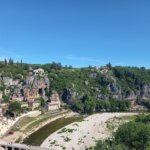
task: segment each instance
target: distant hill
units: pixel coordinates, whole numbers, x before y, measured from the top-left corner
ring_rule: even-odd
[[[126,110],[129,106],[129,102],[134,102],[135,104],[139,104],[144,106],[148,105],[150,98],[150,70],[143,67],[142,68],[134,67],[125,67],[117,66],[113,67],[110,63],[105,66],[101,67],[92,67],[90,66],[86,68],[72,68],[72,66],[63,66],[59,63],[45,64],[43,65],[29,64],[9,62],[3,61],[5,62],[0,62],[0,77],[9,77],[15,80],[16,79],[23,81],[29,76],[29,72],[30,68],[35,69],[40,68],[44,69],[48,75],[49,83],[50,81],[49,94],[53,91],[57,91],[62,101],[70,105],[71,105],[72,109],[83,112],[97,110],[107,109],[112,111],[112,104],[116,106],[113,110],[116,111],[120,109]],[[3,90],[3,86],[1,82],[0,87],[1,91]]]

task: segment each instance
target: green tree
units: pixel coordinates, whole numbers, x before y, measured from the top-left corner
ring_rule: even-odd
[[[7,65],[7,59],[4,60],[5,65]]]
[[[141,114],[137,116],[135,120],[136,122],[140,122],[146,124],[150,124],[150,115],[142,114]]]
[[[44,98],[42,97],[41,96],[39,100],[40,102],[40,108],[42,113],[45,112],[43,111],[46,103],[45,102]]]
[[[72,109],[75,111],[77,111],[81,113],[85,112],[84,111],[84,104],[80,101],[78,100],[74,100],[73,103]]]
[[[10,95],[11,94],[5,95],[3,91],[3,100],[5,103],[9,103],[9,99]]]
[[[20,114],[22,110],[21,105],[19,102],[15,101],[11,102],[9,105],[9,109],[8,107],[9,111],[9,112],[13,113],[15,117]]]
[[[110,62],[107,64],[105,65],[110,69],[112,69],[112,65]]]
[[[145,104],[147,107],[150,112],[150,100],[148,100]]]
[[[82,101],[84,105],[84,112],[88,112],[89,113],[94,111],[96,106],[96,101],[94,97],[90,96],[87,94],[82,98]]]
[[[115,134],[114,133],[115,140],[118,144],[122,144],[128,147],[128,149],[145,150],[149,147],[150,147],[150,126],[144,124],[139,122],[131,122],[127,123],[119,127]]]

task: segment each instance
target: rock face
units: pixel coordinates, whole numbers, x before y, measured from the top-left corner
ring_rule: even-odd
[[[107,86],[108,90],[114,94],[117,95],[121,95],[121,89],[118,87],[117,86],[115,82],[113,82]]]
[[[115,82],[110,83],[107,87],[108,91],[111,92],[113,98],[116,99],[121,100],[122,98],[121,92],[121,88],[118,87]]]
[[[150,99],[150,85],[144,85],[141,89],[141,94],[140,92],[142,99]]]
[[[128,100],[135,100],[140,97],[140,99],[147,100],[149,100],[150,98],[150,85],[143,85],[141,88],[140,86],[136,92],[135,92],[131,90],[130,90],[127,92],[123,94],[123,89],[122,91],[121,87],[118,86],[114,80],[113,83],[112,81],[109,85],[108,83],[107,89],[110,94],[112,98],[119,100],[125,99]],[[101,92],[98,96],[99,99],[105,99],[103,100],[109,99],[109,96],[102,93]]]
[[[128,91],[125,96],[125,99],[129,100],[133,100],[137,99],[137,95],[132,91]],[[139,95],[139,94],[138,93],[138,95]]]
[[[23,89],[22,89],[24,94],[24,98],[27,100],[35,99],[39,98],[39,96],[45,97],[45,90],[48,89],[49,89],[49,82],[48,78],[42,78],[38,79],[38,77],[35,77],[31,76],[33,77],[28,77],[26,81],[24,87],[23,85]]]
[[[136,99],[145,100],[150,100],[150,84],[144,84],[143,85],[141,81],[139,85],[133,84],[133,85],[128,82],[125,86],[121,86],[126,82],[117,82],[122,79],[118,78],[117,78],[108,72],[108,68],[97,68],[88,72],[84,78],[79,78],[76,83],[73,81],[68,84],[71,89],[70,89],[65,86],[63,91],[59,91],[60,95],[59,95],[54,92],[51,97],[49,97],[49,93],[48,93],[50,85],[49,80],[46,74],[43,69],[38,69],[34,70],[30,67],[28,78],[27,76],[25,80],[23,76],[20,79],[20,77],[16,80],[14,80],[10,77],[5,77],[1,76],[0,79],[0,93],[7,95],[5,96],[10,96],[10,99],[13,100],[24,101],[33,102],[39,98],[39,97],[43,97],[46,102],[50,99],[54,102],[55,100],[53,99],[60,99],[64,102],[68,104],[72,104],[75,98],[80,100],[86,93],[90,94],[95,97],[99,100],[107,100],[111,99],[124,100],[138,100]],[[1,102],[4,97],[0,95],[0,97]],[[78,82],[80,87],[78,89]],[[81,82],[81,87],[80,85]],[[88,90],[90,91],[85,91]]]
[[[64,89],[62,96],[62,101],[68,104],[72,104],[72,99],[73,95],[72,91],[68,89]]]
[[[108,100],[109,98],[109,96],[105,95],[100,93],[100,94],[97,95],[97,99]]]
[[[8,95],[10,92],[10,99],[15,100],[21,101],[25,100],[23,101],[28,101],[35,100],[41,96],[46,99],[45,90],[48,90],[49,88],[49,79],[47,77],[39,78],[35,76],[30,76],[29,78],[28,76],[24,83],[18,83],[18,85],[11,85],[7,86],[7,90],[8,89],[10,90],[5,91],[6,96],[8,92]]]
[[[50,97],[46,96],[46,92],[49,91],[49,79],[47,78],[47,74],[45,73],[43,69],[39,68],[39,69],[34,70],[31,68],[30,67],[29,73],[32,73],[25,79],[27,80],[23,80],[23,78],[21,78],[17,80],[13,80],[12,78],[8,77],[0,77],[0,85],[1,89],[2,89],[1,93],[4,93],[7,97],[8,95],[10,100],[25,101],[32,102],[39,98],[39,97],[43,97],[45,100],[45,101],[49,99],[49,98]],[[1,100],[3,98],[1,97],[0,97]],[[3,89],[1,88],[5,88],[6,89]],[[2,92],[3,91],[5,92]]]
[[[5,86],[9,86],[12,85],[12,78],[8,77],[0,77],[0,84],[2,84],[2,82]]]
[[[126,93],[126,95],[125,99],[134,100],[138,98],[140,98],[142,100],[149,100],[150,98],[150,85],[146,85],[148,84],[144,85],[140,87],[138,87],[138,90],[136,92],[132,91]]]
[[[108,100],[114,98],[112,99],[121,100],[137,100],[139,98],[142,100],[150,100],[150,85],[144,85],[138,89],[136,90],[138,91],[134,91],[130,89],[129,91],[125,92],[123,92],[122,88],[121,90],[121,86],[120,88],[115,81],[111,81],[113,82],[110,82],[107,86],[105,90],[107,91],[107,94],[100,90],[93,89],[98,92],[97,93],[95,96],[97,99],[102,100]],[[73,102],[73,98],[75,97],[79,99],[83,96],[81,95],[79,95],[75,93],[77,92],[72,89],[64,89],[61,97],[63,102],[67,103],[68,104],[72,104]],[[89,86],[88,84],[85,86]]]

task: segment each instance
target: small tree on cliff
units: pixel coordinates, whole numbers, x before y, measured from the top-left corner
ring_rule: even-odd
[[[43,114],[44,111],[43,110],[45,106],[45,101],[43,97],[41,97],[39,98],[40,104],[40,109]]]
[[[9,106],[9,112],[13,113],[15,117],[20,114],[22,110],[21,105],[19,102],[15,101],[14,101],[10,103]]]

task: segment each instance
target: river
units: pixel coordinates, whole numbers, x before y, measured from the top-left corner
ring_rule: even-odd
[[[25,139],[23,143],[25,144],[37,146],[40,146],[45,139],[51,134],[63,127],[76,121],[81,121],[82,119],[82,117],[72,117],[68,118],[64,118],[58,119],[46,125],[30,135],[30,136]]]

